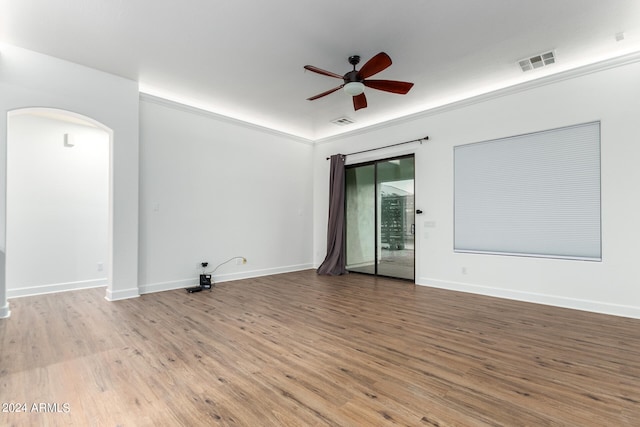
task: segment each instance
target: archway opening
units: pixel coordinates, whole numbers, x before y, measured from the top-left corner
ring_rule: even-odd
[[[102,286],[111,286],[112,230],[111,164],[112,130],[92,119],[69,111],[49,108],[28,108],[9,112],[7,126],[7,200],[6,289],[8,298]]]

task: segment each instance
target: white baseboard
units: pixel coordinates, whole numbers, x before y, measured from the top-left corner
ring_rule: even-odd
[[[83,289],[86,289],[107,286],[107,278],[99,279],[71,282],[50,284],[34,286],[21,288],[7,289],[7,299],[38,295],[61,292]]]
[[[214,283],[219,283],[231,281],[259,277],[298,271],[305,270],[313,268],[313,264],[303,264],[265,269],[223,274],[214,274],[213,279]],[[144,294],[184,288],[195,286],[199,285],[199,278],[195,274],[193,278],[164,282],[140,285],[139,288],[140,294]]]
[[[108,301],[116,301],[140,297],[140,293],[138,287],[134,287],[132,288],[118,290],[114,291],[108,288],[107,289],[105,299]]]
[[[535,293],[496,288],[459,282],[448,281],[426,278],[419,278],[416,282],[416,284],[429,287],[451,290],[520,301],[547,305],[592,312],[617,316],[640,319],[640,307],[607,303],[597,301],[587,300]]]
[[[213,278],[216,283],[238,280],[259,277],[292,272],[307,270],[312,268],[313,264],[308,262],[307,264],[303,264],[287,266],[257,270],[235,273],[216,275]]]
[[[150,284],[140,285],[139,290],[140,294],[145,294],[165,291],[177,289],[182,288],[192,287],[198,285],[198,276],[193,278],[173,281],[161,282]]]

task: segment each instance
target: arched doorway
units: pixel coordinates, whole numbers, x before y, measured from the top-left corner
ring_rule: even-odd
[[[64,110],[48,108],[27,108],[9,111],[7,126],[7,214],[6,281],[7,298],[107,285],[111,283],[112,226],[111,165],[112,130],[91,118]]]

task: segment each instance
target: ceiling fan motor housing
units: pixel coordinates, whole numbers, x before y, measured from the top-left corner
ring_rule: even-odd
[[[362,82],[363,80],[359,75],[357,71],[353,70],[345,74],[343,78],[345,83],[346,84],[352,82]]]

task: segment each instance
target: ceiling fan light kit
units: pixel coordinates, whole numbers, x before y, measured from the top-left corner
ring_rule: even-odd
[[[361,82],[350,82],[346,84],[345,84],[343,88],[343,90],[347,93],[352,96],[356,96],[362,94],[364,91],[365,85]]]
[[[364,92],[365,86],[370,88],[403,95],[407,93],[412,88],[413,83],[389,80],[366,80],[370,77],[380,72],[389,67],[392,63],[391,59],[385,52],[380,52],[364,64],[362,68],[357,72],[356,66],[360,61],[360,56],[354,55],[348,58],[349,63],[353,66],[353,70],[348,72],[342,76],[338,74],[309,65],[305,65],[304,69],[323,75],[335,78],[342,79],[344,83],[339,86],[306,99],[311,101],[325,96],[342,89],[347,93],[353,97],[354,110],[358,110],[367,107],[367,101]]]

